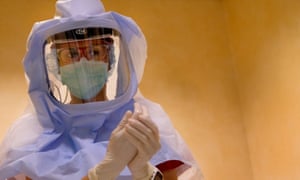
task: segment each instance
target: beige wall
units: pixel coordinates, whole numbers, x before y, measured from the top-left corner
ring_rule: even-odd
[[[240,116],[237,92],[227,35],[223,7],[221,1],[208,0],[176,1],[120,1],[117,5],[112,1],[104,1],[108,9],[114,9],[120,12],[134,17],[144,31],[149,43],[149,56],[141,89],[145,96],[161,103],[171,117],[175,125],[191,148],[196,158],[200,164],[208,180],[230,180],[251,179],[251,171],[247,145],[243,127]]]
[[[26,40],[29,33],[34,22],[45,17],[51,17],[53,13],[53,6],[54,0],[51,1],[47,0],[44,1],[36,0],[25,1],[13,0],[1,1],[0,12],[0,32],[1,36],[0,45],[0,95],[1,102],[0,115],[0,139],[2,139],[11,123],[22,113],[26,106],[28,98],[27,93],[27,86],[24,77],[23,67],[21,62],[26,49]]]
[[[300,135],[300,59],[300,1],[292,0],[225,0],[224,5],[227,13],[231,46],[237,73],[237,83],[239,88],[243,118],[245,124],[254,179],[257,180],[296,180],[300,179],[300,143],[299,139]]]

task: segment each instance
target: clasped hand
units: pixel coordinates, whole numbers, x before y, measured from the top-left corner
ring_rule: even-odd
[[[160,148],[159,131],[156,125],[152,122],[147,110],[145,107],[135,102],[134,107],[134,112],[128,111],[126,112],[117,128],[112,132],[106,155],[104,159],[100,164],[109,164],[108,166],[114,169],[112,171],[113,177],[116,177],[122,170],[126,166],[128,166],[135,180],[143,177],[147,173],[148,167],[148,162],[151,158]],[[101,172],[109,172],[105,170]],[[101,168],[98,170],[101,171]]]

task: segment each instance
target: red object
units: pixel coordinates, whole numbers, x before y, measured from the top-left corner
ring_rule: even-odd
[[[181,165],[185,164],[184,163],[178,160],[171,160],[167,161],[157,165],[156,167],[162,172],[163,172],[174,169],[180,166]]]

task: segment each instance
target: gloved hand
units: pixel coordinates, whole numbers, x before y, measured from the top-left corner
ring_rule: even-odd
[[[153,168],[148,162],[151,158],[161,147],[160,143],[159,132],[158,128],[152,121],[150,117],[146,108],[135,102],[135,109],[133,114],[128,120],[128,122],[125,127],[125,134],[129,142],[133,144],[136,147],[137,151],[136,155],[132,159],[128,164],[128,166],[133,176],[133,179],[143,179],[149,176],[149,169]]]
[[[125,126],[128,122],[129,118],[132,117],[132,112],[128,111],[127,111],[123,117],[123,118],[120,123],[114,131],[112,132],[105,157],[104,158],[99,164],[89,171],[89,172],[88,176],[90,180],[98,180],[99,178],[107,180],[114,179],[119,176],[120,173],[125,167],[133,158],[136,154],[137,151],[133,144],[129,142],[125,136]]]

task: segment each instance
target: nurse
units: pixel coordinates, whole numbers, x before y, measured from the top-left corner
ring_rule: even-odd
[[[58,91],[60,85],[65,85],[67,92],[64,96],[63,100],[70,99],[66,103],[75,104],[109,101],[107,93],[108,78],[112,82],[111,76],[117,62],[115,58],[119,54],[115,51],[119,48],[119,33],[111,28],[95,27],[89,27],[87,28],[80,28],[58,33],[48,38],[45,45],[46,59],[48,74],[52,74],[50,81],[50,93],[59,101],[64,104],[60,99],[64,91]],[[105,156],[98,165],[90,170],[88,179],[93,179],[97,180],[100,176],[103,179],[115,179],[127,165],[134,179],[162,179],[163,175],[158,169],[148,162],[151,158],[160,148],[159,135],[157,126],[153,123],[147,112],[146,108],[135,102],[133,114],[130,110],[130,106],[128,106],[129,111],[126,112],[116,129],[112,132]],[[177,177],[171,170],[166,174],[166,178],[173,179],[171,176]],[[128,74],[120,74],[124,77]],[[53,95],[57,92],[58,96]]]
[[[159,105],[143,97],[138,88],[142,76],[146,58],[146,42],[143,34],[138,26],[132,19],[114,12],[105,12],[102,3],[97,0],[59,0],[56,4],[56,14],[55,18],[35,24],[28,40],[28,48],[24,61],[24,67],[29,83],[29,92],[31,103],[27,111],[16,122],[8,133],[1,146],[0,155],[0,180],[13,177],[47,180],[76,179],[163,179],[202,179],[202,173],[183,140],[173,127],[167,115]]]

